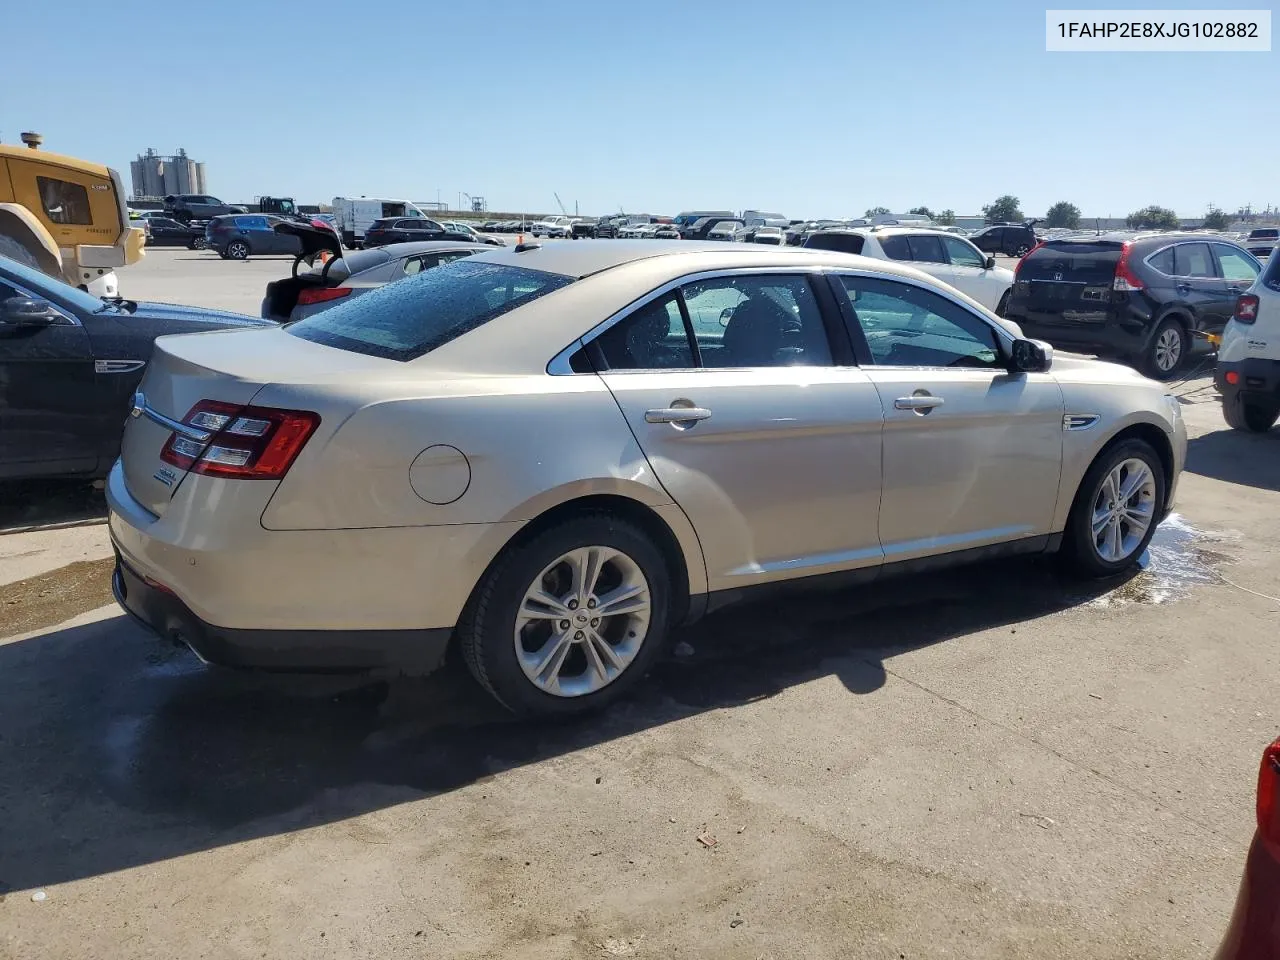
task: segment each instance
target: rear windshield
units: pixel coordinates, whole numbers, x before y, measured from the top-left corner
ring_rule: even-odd
[[[1112,241],[1070,242],[1057,242],[1051,241],[1042,245],[1024,258],[1019,269],[1020,276],[1027,275],[1043,276],[1047,274],[1062,274],[1061,279],[1067,280],[1071,279],[1082,280],[1100,276],[1113,277],[1122,248],[1122,244]]]
[[[415,359],[510,311],[571,283],[571,277],[504,265],[458,260],[390,284],[287,327],[288,332],[303,339],[358,353],[400,361]]]
[[[1274,229],[1257,229],[1252,231],[1249,236],[1250,239],[1270,239],[1280,237],[1280,230]]]
[[[816,233],[806,239],[804,246],[808,248],[855,254],[861,254],[865,237],[857,234],[825,233]]]

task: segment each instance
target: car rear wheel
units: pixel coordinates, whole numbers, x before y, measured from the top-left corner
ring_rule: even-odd
[[[1100,578],[1118,574],[1134,564],[1146,548],[1154,534],[1165,499],[1166,481],[1163,464],[1155,450],[1144,440],[1133,438],[1121,442],[1103,451],[1087,471],[1076,496],[1064,535],[1064,557],[1075,572],[1088,578]]]
[[[1014,251],[1014,256],[1020,258],[1026,255],[1030,250],[1030,246],[1024,242],[1017,245]]]
[[[227,259],[238,260],[246,260],[251,252],[249,246],[245,241],[239,240],[234,240],[227,245],[225,255]]]
[[[1222,406],[1224,418],[1229,426],[1236,430],[1259,433],[1264,433],[1270,430],[1280,416],[1280,401],[1271,402],[1247,399],[1239,393],[1223,396]]]
[[[1146,373],[1155,379],[1164,380],[1173,376],[1182,365],[1188,352],[1189,340],[1186,330],[1178,320],[1169,317],[1161,323],[1152,337],[1142,359],[1142,365]]]
[[[458,626],[459,647],[472,674],[502,704],[517,714],[570,714],[600,708],[616,700],[641,679],[661,649],[667,630],[670,590],[668,566],[660,550],[634,525],[604,514],[586,514],[546,530],[502,555],[481,580]]]

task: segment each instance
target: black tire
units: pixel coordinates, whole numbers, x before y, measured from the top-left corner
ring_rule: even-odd
[[[519,715],[553,714],[565,715],[603,708],[621,697],[644,676],[664,646],[668,632],[671,590],[669,566],[664,556],[643,531],[632,524],[601,512],[574,517],[501,554],[478,584],[458,624],[457,633],[462,657],[479,683],[506,708]],[[526,591],[544,569],[571,550],[592,545],[610,547],[623,553],[637,565],[648,583],[650,599],[650,621],[639,650],[622,672],[601,689],[578,696],[557,696],[540,689],[525,674],[516,656],[514,631],[517,613]]]
[[[224,254],[224,258],[234,260],[247,260],[251,252],[248,242],[243,240],[233,240],[227,244]]]
[[[1006,290],[1002,295],[997,305],[995,312],[999,317],[1005,317],[1010,296],[1010,291]]]
[[[1280,401],[1263,401],[1247,398],[1237,392],[1223,396],[1222,405],[1224,419],[1230,427],[1236,430],[1255,433],[1264,433],[1269,431],[1280,417]]]
[[[1062,557],[1071,572],[1089,579],[1105,578],[1121,573],[1135,565],[1146,549],[1157,527],[1157,518],[1161,517],[1167,493],[1167,479],[1161,459],[1149,443],[1137,438],[1129,438],[1104,449],[1089,468],[1080,484],[1064,532]],[[1118,561],[1110,561],[1100,555],[1093,532],[1094,505],[1100,496],[1104,479],[1122,462],[1129,459],[1141,460],[1153,474],[1155,490],[1152,500],[1153,518],[1145,534],[1129,553]]]
[[[1139,360],[1140,369],[1148,376],[1158,380],[1170,380],[1184,364],[1190,351],[1190,338],[1186,329],[1178,319],[1170,317],[1162,321],[1156,328]],[[1169,362],[1167,353],[1162,349],[1165,345],[1174,342],[1178,345],[1167,348],[1175,354]]]

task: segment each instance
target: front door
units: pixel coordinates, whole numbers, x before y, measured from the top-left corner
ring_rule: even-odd
[[[60,315],[51,325],[17,326],[0,322],[0,476],[14,477],[44,473],[55,474],[93,471],[97,464],[97,428],[99,421],[94,364],[89,339],[83,327],[68,315]],[[31,297],[30,293],[0,281],[0,303],[11,297]]]
[[[660,483],[688,516],[701,542],[711,590],[733,589],[761,582],[878,565],[881,558],[876,519],[879,505],[881,412],[878,394],[865,371],[835,363],[827,329],[838,322],[833,310],[822,313],[811,280],[804,274],[740,273],[694,280],[647,303],[597,339],[602,374]]]
[[[838,281],[848,299],[850,326],[868,374],[879,393],[884,418],[882,491],[879,532],[886,563],[1050,534],[1061,471],[1063,401],[1059,386],[1049,374],[1010,374],[1005,366],[1003,336],[983,317],[957,302],[911,282],[843,274]]]

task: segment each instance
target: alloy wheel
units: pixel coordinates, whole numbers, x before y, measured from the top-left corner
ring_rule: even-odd
[[[639,653],[648,633],[652,608],[650,586],[640,566],[624,552],[605,546],[586,546],[569,551],[545,567],[527,589],[515,617],[514,642],[517,659],[527,679],[544,692],[557,697],[580,697],[596,692],[620,677]]]
[[[1106,474],[1094,498],[1092,513],[1092,543],[1099,557],[1109,563],[1116,563],[1130,558],[1143,541],[1155,518],[1156,500],[1156,482],[1151,467],[1141,459],[1129,458],[1120,462]]]
[[[1174,326],[1170,326],[1159,334],[1154,345],[1154,362],[1157,369],[1163,373],[1168,373],[1175,370],[1182,358],[1183,348],[1183,339],[1180,329]]]
[[[237,241],[232,243],[227,250],[233,259],[246,259],[249,252],[247,245],[242,242]]]

